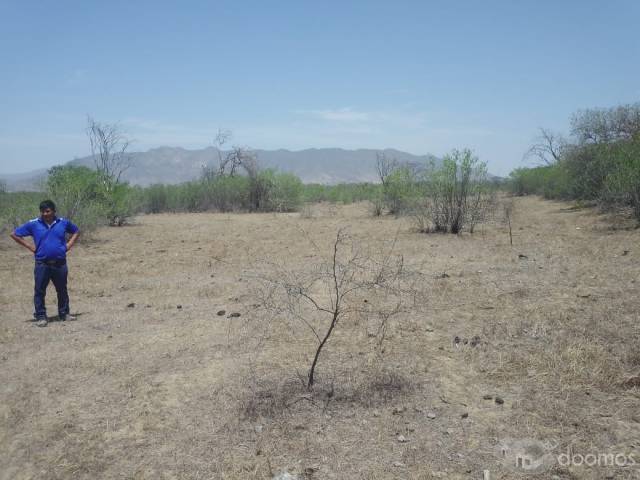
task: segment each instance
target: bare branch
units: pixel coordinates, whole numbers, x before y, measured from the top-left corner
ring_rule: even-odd
[[[387,156],[385,152],[376,152],[376,160],[375,165],[378,176],[383,186],[386,185],[388,177],[397,169],[399,165],[397,159]]]
[[[93,160],[97,171],[102,175],[107,187],[111,188],[120,182],[122,174],[131,167],[131,156],[126,152],[130,145],[130,141],[124,134],[118,124],[101,123],[88,116],[86,133],[89,139]]]
[[[524,156],[524,159],[534,158],[543,165],[551,165],[560,161],[563,150],[566,146],[566,142],[560,134],[555,133],[548,129],[540,128],[540,135],[535,138],[532,146],[527,151]]]
[[[367,318],[367,322],[374,321],[377,325],[378,345],[387,337],[388,321],[403,312],[407,312],[407,295],[415,300],[413,286],[405,283],[411,276],[404,274],[404,259],[400,256],[393,256],[396,240],[380,260],[354,241],[342,228],[335,235],[328,258],[323,262],[299,272],[288,272],[280,265],[271,263],[262,271],[271,272],[266,276],[257,276],[259,280],[265,284],[263,298],[265,307],[274,312],[283,320],[280,314],[284,313],[310,331],[316,343],[307,375],[306,386],[311,390],[315,381],[315,373],[325,348],[346,319],[354,319],[355,324],[360,316]]]

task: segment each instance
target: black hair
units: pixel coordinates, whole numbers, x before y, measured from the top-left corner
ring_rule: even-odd
[[[56,211],[56,207],[54,202],[50,200],[45,200],[41,202],[39,206],[39,210],[42,212],[47,209],[51,209],[55,212]]]

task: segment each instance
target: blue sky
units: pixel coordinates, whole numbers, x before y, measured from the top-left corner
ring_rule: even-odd
[[[505,174],[521,164],[524,152],[540,126],[567,132],[569,115],[577,109],[640,101],[640,1],[492,1],[236,1],[14,1],[0,0],[0,173],[15,173],[54,165],[88,154],[89,145],[84,132],[87,113],[103,122],[118,122],[134,141],[133,151],[165,145],[199,149],[211,145],[218,128],[231,129],[237,144],[263,149],[329,147],[358,148],[396,148],[414,153],[442,155],[453,148],[471,147],[495,174]]]

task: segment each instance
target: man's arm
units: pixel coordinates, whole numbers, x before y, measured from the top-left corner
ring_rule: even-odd
[[[14,241],[30,251],[30,252],[35,253],[35,247],[30,243],[26,241],[21,237],[14,233],[9,234]]]
[[[79,235],[79,231],[75,231],[77,232],[73,233],[67,242],[66,246],[67,252],[71,250],[71,249],[75,243]]]

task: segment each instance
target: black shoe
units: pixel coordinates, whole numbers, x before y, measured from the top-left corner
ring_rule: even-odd
[[[78,318],[74,315],[70,314],[65,314],[67,315],[59,315],[59,320],[64,322],[65,321],[73,321],[77,319]]]

